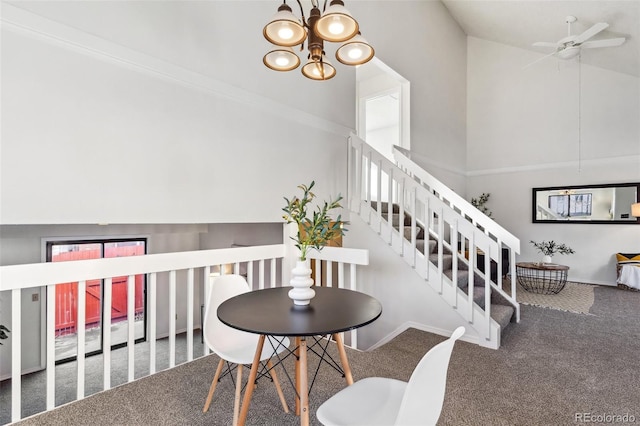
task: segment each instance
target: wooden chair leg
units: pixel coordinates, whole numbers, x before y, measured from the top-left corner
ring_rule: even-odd
[[[267,363],[267,367],[268,367],[278,394],[285,413],[289,413],[289,409],[287,404],[280,384],[276,374],[275,368],[272,368],[272,364],[270,360]]]
[[[248,381],[250,384],[256,380],[258,369],[260,362],[260,356],[264,345],[265,335],[260,335],[252,364]],[[253,392],[253,387],[247,386],[242,404],[242,409],[240,414],[239,425],[244,426],[248,412]]]
[[[209,392],[203,409],[203,413],[208,411],[217,384],[225,361],[221,358],[220,360],[217,367],[215,375],[211,384]]]
[[[240,404],[242,385],[242,368],[243,368],[242,364],[237,364],[237,376],[234,405],[233,426],[238,426],[238,421],[240,408]]]

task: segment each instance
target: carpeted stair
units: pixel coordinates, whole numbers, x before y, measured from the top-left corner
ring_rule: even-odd
[[[514,316],[515,309],[502,296],[496,292],[492,292],[491,299],[491,316],[500,326],[502,331],[507,327],[512,320]],[[425,240],[425,227],[416,220],[416,248],[424,255],[426,250],[428,254],[429,260],[433,265],[437,265],[438,261],[438,241],[429,234]],[[485,306],[484,285],[484,277],[476,273],[474,279],[473,299],[478,306],[484,310]],[[457,282],[458,287],[467,293],[469,281],[469,273],[467,265],[463,262],[458,261]],[[453,259],[453,255],[447,247],[443,247],[443,273],[452,281],[453,273],[452,269]],[[411,216],[406,211],[404,214],[404,238],[411,242]],[[400,217],[399,205],[392,203],[392,224],[395,229],[399,231]],[[388,217],[389,203],[384,202],[379,204],[381,205],[381,212],[384,217]],[[370,204],[376,211],[378,207],[378,203],[374,202]],[[485,265],[477,265],[482,269]],[[495,283],[495,277],[492,278]],[[508,256],[506,258],[508,262]]]

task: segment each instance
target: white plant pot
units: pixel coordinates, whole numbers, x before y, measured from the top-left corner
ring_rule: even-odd
[[[311,271],[308,260],[305,261],[297,260],[296,265],[291,274],[292,278],[290,284],[293,288],[288,292],[288,296],[292,299],[295,305],[304,306],[309,305],[310,301],[315,295],[315,291],[311,288],[313,284],[313,280],[311,278]]]
[[[544,255],[542,258],[542,263],[543,263],[547,264],[552,263],[552,257],[549,255]]]

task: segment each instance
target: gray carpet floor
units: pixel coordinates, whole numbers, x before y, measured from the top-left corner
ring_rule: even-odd
[[[640,293],[599,286],[595,289],[595,302],[588,315],[532,306],[522,306],[520,324],[511,323],[503,332],[500,350],[487,349],[465,342],[457,342],[451,358],[445,401],[439,425],[576,425],[576,414],[588,413],[592,416],[624,416],[640,424]],[[233,398],[233,385],[227,376],[219,385],[209,412],[202,414],[202,408],[217,362],[216,355],[211,355],[67,405],[53,411],[25,419],[20,425],[231,425]],[[444,337],[409,329],[385,345],[371,352],[348,351],[355,380],[370,376],[383,376],[407,380],[420,358]],[[263,379],[254,393],[247,422],[253,425],[297,425],[300,419],[282,411],[273,385]],[[315,411],[321,403],[344,386],[344,380],[335,370],[322,366],[310,395],[311,423],[316,425]],[[293,393],[289,384],[282,384],[290,407],[294,404]],[[286,381],[283,371],[279,370],[281,381]]]

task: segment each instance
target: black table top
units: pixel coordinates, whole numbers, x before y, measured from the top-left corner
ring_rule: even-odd
[[[330,287],[313,287],[316,294],[307,307],[296,306],[288,296],[291,286],[253,291],[236,296],[225,301],[218,307],[217,316],[224,324],[237,329],[258,334],[286,336],[306,336],[332,334],[350,330],[369,324],[379,317],[382,311],[381,304],[374,298],[366,294],[350,290]]]

